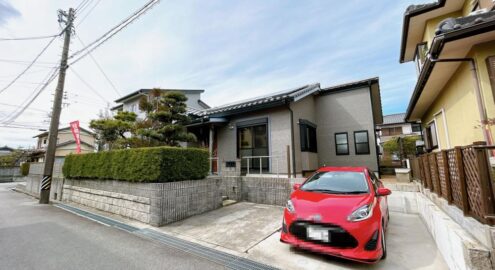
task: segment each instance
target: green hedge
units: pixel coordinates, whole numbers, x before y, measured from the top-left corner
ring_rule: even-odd
[[[167,182],[202,179],[207,175],[209,169],[208,154],[207,150],[194,148],[162,147],[154,147],[150,148],[142,148],[119,150],[104,152],[84,154],[70,155],[65,158],[63,169],[63,173],[66,178],[77,179],[89,179],[120,180],[134,182]]]
[[[29,162],[25,162],[23,163],[22,163],[20,167],[20,171],[22,176],[27,176],[29,174],[30,164]]]

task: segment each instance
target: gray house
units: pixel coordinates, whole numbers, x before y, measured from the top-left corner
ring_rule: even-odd
[[[377,172],[379,167],[377,147],[376,126],[383,121],[378,77],[322,89],[318,83],[217,107],[195,111],[191,113],[195,120],[187,129],[198,137],[197,146],[208,147],[213,159],[212,171],[216,172],[224,168],[240,166],[244,174],[269,174],[288,175],[300,177],[309,174],[324,165],[331,166],[366,166]]]

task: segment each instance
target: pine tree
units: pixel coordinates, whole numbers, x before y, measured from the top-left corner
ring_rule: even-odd
[[[178,146],[180,142],[195,142],[196,138],[194,134],[188,132],[185,126],[191,121],[186,112],[186,104],[187,98],[183,93],[175,91],[170,91],[163,93],[158,89],[154,89],[150,94],[149,97],[143,96],[139,102],[139,106],[142,111],[146,112],[146,118],[138,123],[136,133],[149,141],[170,146]]]

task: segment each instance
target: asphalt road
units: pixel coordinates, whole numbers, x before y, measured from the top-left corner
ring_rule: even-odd
[[[12,183],[0,183],[0,269],[116,269],[222,269],[223,266],[181,251],[167,247],[124,231],[112,227],[108,227],[50,205],[39,205],[36,200],[28,196],[9,190],[16,184]]]

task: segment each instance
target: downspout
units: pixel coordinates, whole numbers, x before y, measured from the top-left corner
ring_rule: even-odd
[[[481,125],[482,130],[485,141],[488,145],[493,145],[493,140],[491,132],[488,125],[486,109],[483,101],[482,94],[480,87],[480,83],[478,78],[478,74],[475,61],[473,58],[461,58],[439,59],[435,59],[428,55],[430,61],[434,63],[437,62],[469,62],[471,67],[471,72],[474,84],[476,97],[478,108]]]
[[[296,170],[295,153],[294,144],[295,146],[294,137],[294,128],[293,111],[290,107],[290,101],[287,102],[287,107],[290,113],[291,134],[291,155],[293,171],[293,177],[296,178]],[[288,173],[288,174],[290,178],[290,170]]]

